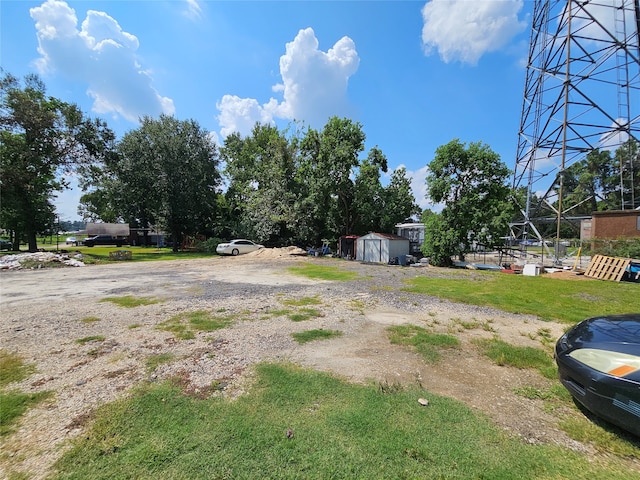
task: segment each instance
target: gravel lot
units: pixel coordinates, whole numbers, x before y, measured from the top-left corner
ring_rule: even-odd
[[[0,347],[36,365],[37,372],[23,382],[9,386],[26,392],[55,391],[55,397],[30,411],[14,434],[2,439],[0,462],[5,478],[9,471],[26,471],[32,479],[44,478],[70,439],[82,432],[93,409],[125,394],[138,382],[180,377],[188,394],[210,396],[212,383],[224,388],[216,393],[231,398],[242,394],[251,378],[251,366],[260,361],[290,361],[334,373],[355,382],[419,383],[430,391],[459,399],[492,419],[497,425],[527,442],[560,444],[586,452],[590,448],[571,440],[556,427],[559,417],[573,411],[547,412],[541,402],[513,394],[514,388],[527,385],[546,389],[552,382],[536,373],[493,365],[479,354],[471,339],[495,336],[516,345],[540,346],[536,333],[543,327],[556,339],[565,327],[552,322],[542,322],[531,316],[514,315],[491,309],[460,304],[400,291],[404,279],[417,275],[474,275],[468,271],[457,272],[429,267],[394,267],[324,259],[263,254],[199,260],[131,263],[0,272]],[[389,325],[406,323],[428,326],[438,331],[456,334],[463,348],[449,351],[438,365],[428,365],[407,349],[389,344],[385,330]],[[199,310],[235,314],[234,324],[222,330],[197,334],[194,340],[177,340],[173,334],[156,327],[177,314]],[[357,271],[360,279],[348,282],[315,281],[291,274],[286,268],[304,262],[319,262]],[[268,313],[283,308],[283,300],[316,296],[322,303],[316,307],[323,316],[299,323]],[[342,337],[298,346],[290,334],[314,328],[341,330]],[[100,299],[125,295],[152,297],[161,302],[126,309]],[[150,356],[169,352],[175,359],[151,371],[145,366]],[[460,320],[491,324],[493,332],[478,328],[461,328]],[[78,344],[77,339],[100,335],[104,340]]]

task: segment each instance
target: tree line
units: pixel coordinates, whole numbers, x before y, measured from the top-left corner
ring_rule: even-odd
[[[87,118],[76,106],[46,95],[45,84],[35,75],[27,75],[22,83],[9,73],[1,78],[0,125],[1,180],[0,226],[11,232],[14,240],[26,239],[30,251],[37,250],[36,235],[50,228],[55,210],[52,200],[55,194],[68,186],[68,175],[75,175],[83,192],[78,212],[85,220],[128,223],[132,227],[167,232],[176,250],[184,237],[197,235],[222,238],[246,237],[268,245],[318,245],[325,239],[334,240],[341,235],[362,234],[372,231],[391,232],[396,223],[419,215],[406,170],[401,168],[391,172],[388,184],[383,186],[382,175],[388,172],[387,157],[375,146],[361,159],[366,137],[361,124],[346,118],[331,117],[322,129],[280,128],[258,123],[249,135],[232,134],[218,147],[211,134],[193,120],[179,120],[171,116],[141,118],[139,127],[127,132],[119,141],[103,120]]]
[[[142,117],[139,127],[127,132],[119,141],[103,120],[87,118],[77,106],[46,95],[45,84],[35,75],[27,75],[22,82],[3,71],[0,86],[0,226],[11,233],[14,249],[25,239],[31,252],[37,249],[36,235],[50,229],[56,211],[51,199],[68,185],[69,175],[75,175],[83,192],[78,212],[85,220],[128,223],[132,227],[166,232],[177,250],[184,237],[201,235],[207,238],[249,238],[269,246],[318,245],[345,235],[362,235],[373,231],[391,233],[398,222],[421,218],[427,228],[423,253],[440,265],[450,264],[453,256],[461,258],[476,245],[496,245],[509,230],[509,222],[517,219],[526,192],[512,190],[507,183],[511,172],[496,153],[481,142],[467,144],[456,139],[437,149],[426,176],[427,197],[441,208],[437,213],[419,208],[411,191],[411,180],[403,167],[389,172],[387,157],[377,145],[364,154],[366,137],[362,125],[348,118],[331,117],[321,130],[294,124],[284,129],[258,122],[249,135],[230,134],[221,145],[194,120],[179,120],[171,116]],[[639,203],[640,148],[632,139],[614,153],[595,150],[563,172],[565,204],[576,203],[575,212],[617,209],[624,198]],[[389,180],[383,186],[382,177],[389,174]]]

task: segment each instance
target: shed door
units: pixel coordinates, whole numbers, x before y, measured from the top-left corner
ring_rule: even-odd
[[[382,262],[382,247],[381,249],[382,240],[376,239],[365,239],[364,242],[364,261],[369,262]]]

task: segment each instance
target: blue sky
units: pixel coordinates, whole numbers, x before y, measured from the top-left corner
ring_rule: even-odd
[[[255,121],[271,122],[283,128],[295,119],[320,130],[331,115],[346,116],[362,123],[366,138],[366,150],[376,145],[386,154],[390,168],[405,166],[412,178],[416,200],[423,208],[431,206],[425,196],[425,171],[437,147],[457,137],[464,142],[485,141],[511,169],[514,165],[523,92],[532,0],[340,1],[204,1],[200,0],[44,1],[3,0],[0,4],[0,64],[5,71],[17,76],[38,72],[47,86],[48,94],[79,105],[88,115],[104,119],[119,137],[138,126],[137,119],[144,115],[174,114],[178,119],[194,119],[221,141],[232,130],[248,134]],[[62,219],[75,220],[80,191],[75,190],[61,194],[55,203]]]

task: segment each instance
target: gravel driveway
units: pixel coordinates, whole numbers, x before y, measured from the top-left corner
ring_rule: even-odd
[[[587,448],[572,441],[556,428],[558,416],[545,411],[543,403],[513,394],[514,388],[525,385],[546,388],[552,383],[534,372],[493,365],[480,355],[471,340],[496,335],[509,343],[540,347],[536,332],[545,327],[555,338],[561,334],[564,326],[529,316],[514,315],[487,308],[452,303],[439,298],[402,292],[403,280],[416,275],[457,275],[441,269],[372,265],[310,257],[262,257],[246,256],[195,260],[112,264],[81,267],[0,272],[1,294],[0,347],[36,365],[37,372],[23,382],[9,386],[26,392],[55,391],[53,399],[30,410],[15,433],[3,439],[0,465],[6,471],[25,471],[33,478],[43,478],[63,450],[64,442],[84,431],[92,409],[125,394],[137,383],[179,377],[188,394],[203,396],[214,394],[232,397],[242,394],[251,378],[251,366],[260,361],[290,361],[334,373],[356,382],[419,383],[430,391],[459,399],[490,417],[505,430],[531,443],[557,443],[581,450]],[[389,343],[385,329],[390,325],[410,323],[457,335],[463,347],[449,351],[438,365],[428,365],[410,350]],[[193,340],[181,340],[157,326],[180,313],[204,310],[234,316],[234,323],[219,331],[198,333]],[[359,278],[348,283],[312,280],[290,273],[286,268],[304,262],[328,264],[359,272]],[[272,312],[283,309],[283,301],[316,296],[320,316],[298,323]],[[315,328],[339,330],[344,334],[334,339],[298,345],[290,334]],[[157,298],[158,303],[125,309],[101,299],[126,295]],[[173,360],[150,371],[147,361],[157,354],[171,354]],[[491,325],[491,331],[481,328],[461,328],[461,320]],[[95,336],[101,339],[81,344],[77,340]]]

